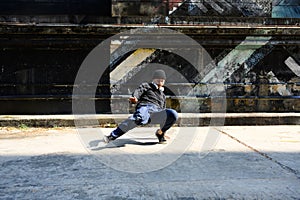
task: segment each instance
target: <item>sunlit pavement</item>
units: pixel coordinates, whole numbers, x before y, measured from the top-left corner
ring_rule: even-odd
[[[156,127],[149,127],[137,128],[112,143],[105,146],[101,141],[103,134],[108,134],[113,129],[107,128],[84,128],[80,129],[70,128],[35,129],[16,129],[10,130],[2,128],[0,132],[0,199],[300,199],[300,125],[292,126],[243,126],[207,127],[175,127],[168,131],[168,144],[158,144],[154,134]]]

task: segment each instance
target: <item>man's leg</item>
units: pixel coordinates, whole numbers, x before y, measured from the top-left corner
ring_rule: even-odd
[[[111,133],[109,136],[104,136],[104,141],[107,143],[112,140],[114,140],[121,136],[130,130],[140,125],[147,124],[148,121],[150,116],[146,107],[140,107],[142,108],[138,108],[137,110],[132,116],[125,120],[113,131]]]
[[[176,122],[178,118],[178,114],[175,110],[171,109],[165,109],[165,110],[151,114],[151,123],[156,124],[160,124],[160,130],[159,128],[156,132],[156,135],[159,141],[159,143],[163,143],[167,141],[166,140],[164,136],[166,131]]]
[[[162,132],[166,132],[167,130],[173,126],[178,119],[178,114],[175,110],[171,109],[166,109],[167,118],[163,126],[161,126],[161,128]]]
[[[104,136],[104,142],[109,143],[111,141],[116,139],[124,134],[130,130],[138,126],[135,122],[135,120],[131,117],[125,120],[121,123],[119,125],[116,129],[111,132],[109,136]]]
[[[178,119],[178,114],[175,110],[171,109],[165,109],[165,110],[158,112],[152,113],[151,116],[151,123],[154,124],[160,124],[160,127],[162,132],[166,132]]]

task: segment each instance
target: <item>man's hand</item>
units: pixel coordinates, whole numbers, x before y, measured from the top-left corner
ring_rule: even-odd
[[[130,97],[129,100],[130,102],[136,104],[138,101],[139,100],[135,97]]]

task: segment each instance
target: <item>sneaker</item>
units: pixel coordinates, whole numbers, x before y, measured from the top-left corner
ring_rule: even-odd
[[[168,142],[167,141],[165,138],[164,134],[166,134],[160,130],[162,129],[158,129],[155,134],[159,141],[158,143],[161,144]]]
[[[108,142],[112,141],[116,139],[114,137],[110,135],[108,136],[104,135],[103,140],[105,143],[110,143]]]

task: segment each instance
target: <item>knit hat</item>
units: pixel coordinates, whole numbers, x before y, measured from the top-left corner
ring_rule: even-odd
[[[166,80],[166,75],[164,71],[162,70],[155,70],[153,74],[153,79],[162,79]]]

